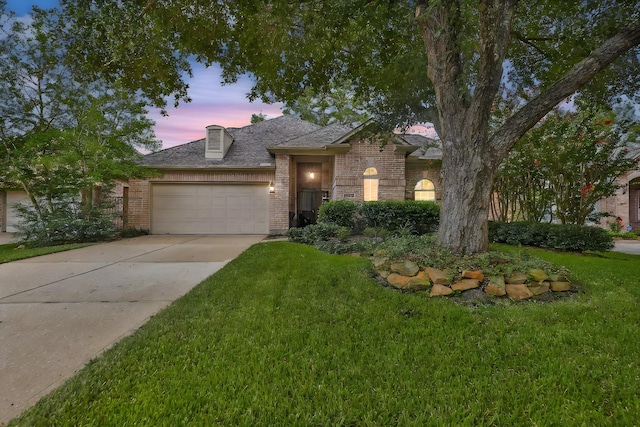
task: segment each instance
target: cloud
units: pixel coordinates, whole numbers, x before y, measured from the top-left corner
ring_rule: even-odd
[[[259,101],[249,102],[246,95],[250,91],[252,84],[248,77],[241,78],[236,84],[222,86],[219,66],[214,66],[207,68],[198,64],[193,64],[194,77],[188,81],[190,86],[189,94],[193,102],[168,109],[169,117],[163,117],[158,109],[150,111],[149,117],[156,121],[155,131],[158,138],[163,141],[163,149],[205,137],[205,127],[212,124],[228,127],[241,127],[250,124],[251,115],[262,112],[270,119],[281,115],[281,104],[265,104]]]

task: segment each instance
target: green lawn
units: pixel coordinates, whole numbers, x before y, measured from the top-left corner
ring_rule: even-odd
[[[373,279],[368,259],[323,254],[312,248],[285,242],[258,243],[102,356],[10,425],[140,425],[153,426],[198,425],[295,426],[380,425],[506,425],[635,425],[640,418],[640,256],[616,254],[606,258],[533,250],[538,257],[566,266],[582,280],[582,294],[550,305],[533,302],[468,308],[444,299],[430,299],[424,294],[401,293],[381,286]]]
[[[90,245],[86,243],[70,244],[37,248],[23,248],[20,243],[10,243],[6,244],[0,245],[0,264],[13,261],[30,258],[38,256],[84,247]]]

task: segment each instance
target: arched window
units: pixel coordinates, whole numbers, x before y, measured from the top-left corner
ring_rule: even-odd
[[[365,170],[364,175],[364,201],[378,201],[378,174],[376,168],[370,167]]]
[[[432,181],[426,179],[422,179],[416,184],[415,189],[415,200],[434,201],[436,200],[435,187]]]

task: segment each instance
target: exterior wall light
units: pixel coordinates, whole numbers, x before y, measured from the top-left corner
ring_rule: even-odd
[[[275,193],[275,187],[273,182],[270,182],[269,185],[269,193]]]

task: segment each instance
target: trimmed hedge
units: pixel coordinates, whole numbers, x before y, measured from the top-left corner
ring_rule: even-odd
[[[322,204],[318,213],[318,223],[330,223],[351,229],[356,228],[356,214],[358,210],[358,205],[354,202],[346,200],[340,200],[338,201],[332,201]]]
[[[497,222],[489,222],[489,240],[493,242],[555,249],[574,252],[597,251],[606,251],[612,249],[614,245],[611,235],[604,229],[597,227],[568,224],[513,222],[509,223]]]
[[[384,229],[393,233],[404,232],[409,234],[420,235],[437,230],[439,219],[439,207],[435,202],[410,200],[402,201],[393,200],[387,201],[356,203],[349,201],[342,200],[329,202],[322,205],[319,211],[318,222],[336,224],[350,229],[357,234],[368,228]]]

